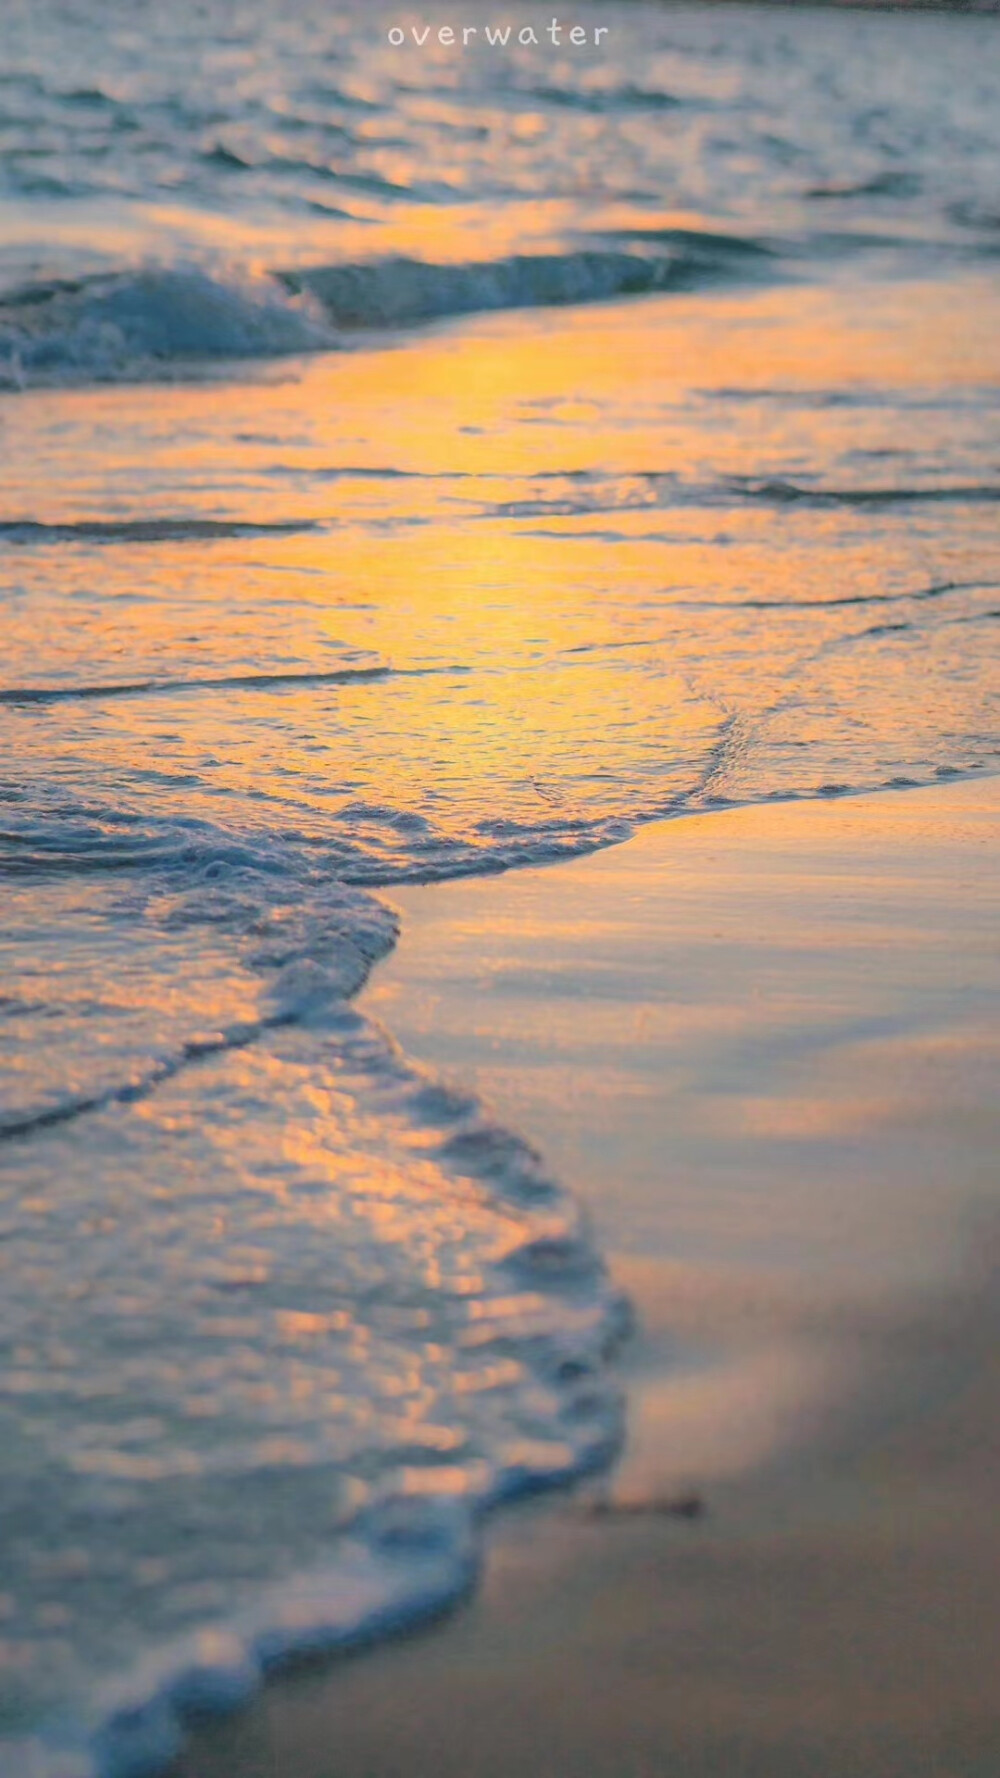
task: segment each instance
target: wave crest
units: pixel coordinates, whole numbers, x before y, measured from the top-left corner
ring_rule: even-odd
[[[328,327],[310,311],[309,305],[272,281],[251,279],[239,284],[214,278],[196,267],[148,268],[78,281],[61,280],[24,287],[0,301],[0,387],[96,380],[107,381],[141,379],[183,361],[277,356],[330,349],[336,342]]]
[[[560,253],[517,255],[493,261],[442,264],[401,257],[275,271],[271,278],[221,279],[195,267],[142,268],[78,280],[56,279],[24,286],[0,298],[0,389],[88,381],[144,380],[171,374],[171,369],[192,363],[305,354],[337,348],[343,332],[397,328],[468,313],[570,305],[710,283],[756,271],[773,256],[757,243],[706,232],[669,230],[657,237],[640,234],[633,247],[585,247]]]

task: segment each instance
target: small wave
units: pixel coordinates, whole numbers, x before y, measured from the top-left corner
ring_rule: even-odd
[[[410,198],[432,196],[430,186],[422,188],[390,180],[381,175],[337,166],[323,159],[277,153],[266,153],[255,158],[231,148],[224,143],[216,143],[199,155],[200,164],[208,167],[235,173],[252,172],[291,177],[303,177],[328,181],[347,189],[377,196]],[[338,140],[351,140],[350,133],[342,128],[332,131],[328,125],[324,134],[334,134]],[[432,190],[439,191],[441,187],[438,183]]]
[[[734,237],[677,230],[663,232],[659,239],[638,230],[636,238],[647,252],[586,248],[562,254],[518,255],[495,261],[446,265],[402,258],[289,271],[281,276],[291,292],[312,294],[338,326],[346,328],[392,327],[471,312],[570,305],[668,289],[731,275],[745,259],[761,257],[767,250]]]
[[[961,615],[949,620],[955,624],[968,624],[993,621],[1000,619],[1000,609],[993,608],[980,612]]]
[[[91,108],[100,108],[116,105],[117,101],[99,86],[84,86],[67,89],[50,89],[50,97],[69,105]]]
[[[671,598],[668,602],[673,606],[702,609],[735,610],[799,610],[817,613],[832,608],[905,603],[937,599],[955,592],[986,590],[997,584],[989,580],[939,582],[911,590],[892,593],[863,593],[836,595],[827,598],[812,600],[789,598],[718,600]]]
[[[1000,503],[1000,485],[990,483],[830,486],[807,478],[800,482],[768,476],[729,475],[716,480],[698,481],[669,470],[637,470],[623,476],[582,479],[579,491],[568,494],[544,495],[533,494],[513,500],[482,504],[475,516],[481,518],[584,518],[621,512],[652,511],[665,508],[726,508],[745,504],[823,509],[832,508],[879,510],[901,505],[938,504],[975,505]],[[608,541],[657,541],[658,535],[608,534]]]
[[[727,486],[743,499],[778,505],[833,506],[867,508],[924,503],[991,504],[1000,502],[1000,485],[979,483],[922,487],[894,486],[846,488],[810,487],[782,479],[747,477],[731,477]]]
[[[16,388],[36,383],[128,379],[164,373],[162,367],[198,360],[280,356],[333,348],[336,339],[308,305],[271,280],[229,284],[192,267],[180,267],[95,276],[75,282],[62,279],[14,291],[0,299],[0,387]]]
[[[516,89],[518,97],[538,101],[574,111],[603,115],[617,112],[660,111],[675,109],[684,102],[672,94],[661,90],[641,87],[633,84],[625,84],[620,86],[584,89],[563,88],[544,85]]]
[[[126,520],[85,520],[62,523],[52,523],[27,519],[0,520],[0,541],[18,545],[87,541],[134,544],[159,542],[196,541],[246,536],[295,534],[316,529],[315,522],[310,520],[259,522],[244,520],[218,520],[191,517]]]
[[[589,246],[563,253],[518,255],[494,261],[442,264],[401,257],[275,271],[271,278],[228,282],[191,267],[148,268],[83,278],[47,280],[0,295],[0,388],[90,380],[132,380],[167,375],[172,367],[205,361],[272,357],[335,349],[339,331],[394,328],[473,312],[571,305],[690,286],[738,275],[770,256],[770,249],[739,237],[685,230],[635,231],[633,250]],[[360,185],[362,175],[337,175],[345,184]]]
[[[471,476],[471,471],[435,472],[403,469],[387,465],[330,464],[326,465],[310,465],[307,473],[309,481],[372,480],[379,481],[416,480],[424,482],[463,480]],[[268,466],[267,474],[272,477],[300,478],[303,473],[301,466],[278,462]],[[275,442],[253,434],[236,434],[238,442]]]
[[[83,181],[50,173],[35,171],[30,165],[22,167],[11,157],[6,170],[8,181],[19,197],[64,200],[78,199],[88,195],[88,185]]]
[[[810,410],[835,408],[884,410],[890,407],[893,412],[931,413],[975,410],[993,406],[995,395],[991,385],[971,386],[961,389],[951,386],[945,391],[917,387],[908,391],[897,387],[888,390],[877,386],[853,384],[845,388],[827,388],[804,385],[780,387],[750,386],[729,386],[703,387],[691,392],[707,402],[721,401],[751,405],[770,404],[781,407]]]
[[[820,645],[814,659],[848,650],[861,643],[867,643],[914,632],[916,626],[910,621],[898,621],[872,624],[860,630],[836,637]],[[890,786],[898,788],[915,784],[917,780],[906,778],[889,779]]]
[[[0,687],[0,706],[48,705],[81,700],[103,700],[123,697],[157,695],[173,696],[217,690],[266,690],[286,687],[331,686],[383,681],[392,678],[419,678],[438,675],[451,676],[465,674],[470,670],[460,663],[424,667],[396,668],[377,663],[367,666],[229,674],[181,679],[156,679],[57,686]]]
[[[343,108],[363,112],[379,112],[382,108],[378,101],[358,93],[352,92],[348,86],[335,86],[319,81],[306,83],[299,91],[299,97],[311,98]]]
[[[691,258],[697,265],[711,262],[726,265],[733,261],[772,260],[779,256],[777,248],[772,243],[754,237],[731,234],[710,230],[699,230],[674,226],[668,227],[633,227],[614,230],[614,239],[676,249]]]
[[[910,631],[915,627],[910,621],[899,621],[872,625],[844,640],[861,640],[869,638]]]
[[[203,165],[224,170],[243,171],[252,170],[257,163],[253,159],[241,154],[223,143],[217,143],[200,154],[199,159]]]
[[[875,174],[868,178],[853,182],[833,182],[814,186],[807,189],[804,195],[812,200],[841,200],[870,196],[909,197],[919,194],[922,184],[916,175],[900,169],[891,169]]]
[[[994,235],[1000,232],[1000,207],[993,207],[967,199],[951,202],[945,209],[950,220],[962,227]]]

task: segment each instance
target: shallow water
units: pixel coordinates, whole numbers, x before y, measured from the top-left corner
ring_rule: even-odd
[[[838,793],[996,769],[992,638],[998,605],[997,255],[995,19],[608,7],[579,14],[614,27],[603,51],[392,49],[378,9],[128,8],[107,2],[64,17],[46,6],[9,7],[0,73],[0,535],[3,926],[0,1137],[4,1685],[0,1769],[62,1771],[139,1772],[168,1752],[185,1709],[240,1697],[296,1644],[373,1637],[468,1584],[482,1506],[610,1458],[621,1413],[606,1361],[623,1313],[573,1202],[522,1144],[419,1070],[345,1003],[395,936],[378,887],[547,860],[621,839],[637,822],[738,801]]]

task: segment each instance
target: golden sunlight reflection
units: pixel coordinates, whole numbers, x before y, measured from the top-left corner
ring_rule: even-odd
[[[951,669],[962,635],[946,620],[978,612],[992,513],[988,506],[883,507],[863,493],[872,481],[920,481],[926,470],[895,464],[899,400],[923,402],[939,383],[979,385],[991,355],[993,302],[975,279],[962,288],[963,326],[955,325],[956,290],[927,285],[853,295],[803,288],[634,303],[627,331],[609,309],[478,319],[457,333],[326,359],[291,382],[273,378],[231,392],[223,415],[207,388],[167,388],[149,415],[123,390],[60,397],[69,427],[45,431],[46,398],[14,415],[12,502],[36,509],[30,466],[61,494],[66,523],[115,507],[127,519],[136,448],[169,493],[171,514],[209,521],[219,533],[195,542],[167,533],[125,551],[98,538],[63,545],[60,589],[44,581],[53,619],[43,678],[52,685],[164,686],[157,697],[130,694],[54,709],[47,733],[18,713],[16,745],[28,757],[42,744],[67,782],[98,768],[139,798],[149,788],[210,818],[225,805],[252,821],[254,805],[347,837],[362,831],[388,863],[409,844],[378,813],[388,809],[481,851],[491,819],[514,830],[657,812],[681,797],[818,787],[800,768],[817,719],[830,735],[828,779],[855,781],[859,748],[876,783],[921,758],[921,729],[957,732],[971,686]],[[121,440],[91,473],[76,448],[77,427],[96,423]],[[907,599],[954,582],[955,598],[924,610],[920,641],[906,639]],[[977,436],[979,408],[951,423],[956,479]],[[900,622],[870,636],[855,612],[869,594]],[[225,424],[227,476],[238,451],[239,499],[215,477]],[[45,553],[23,552],[26,586],[43,586]],[[918,648],[926,694],[917,712],[908,691]],[[10,659],[26,661],[14,607]],[[854,404],[826,400],[824,388],[854,390]]]
[[[75,1724],[108,1771],[155,1764],[186,1701],[232,1703],[298,1650],[361,1643],[455,1601],[472,1582],[480,1515],[506,1498],[607,1471],[629,1433],[616,1352],[632,1333],[633,1437],[618,1504],[761,1465],[838,1394],[856,1358],[851,1326],[961,1274],[991,1204],[986,853],[970,784],[921,827],[919,786],[995,771],[996,463],[995,111],[976,48],[989,21],[906,20],[950,54],[896,60],[885,112],[871,109],[870,63],[832,55],[841,31],[897,50],[896,20],[617,5],[614,39],[599,52],[421,48],[374,7],[241,0],[230,29],[193,0],[94,30],[80,7],[13,8],[0,149],[0,423],[3,427],[0,1032],[0,1282],[3,1574],[0,1741]]]

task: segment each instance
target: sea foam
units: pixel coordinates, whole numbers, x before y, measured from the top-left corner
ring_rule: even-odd
[[[116,862],[97,812],[66,810],[23,831],[20,885],[10,882],[9,916],[41,923],[23,974],[5,979],[7,1038],[38,1067],[19,1072],[0,1134],[7,1166],[0,1204],[5,1281],[0,1340],[7,1352],[0,1504],[7,1535],[6,1634],[20,1652],[15,1686],[0,1698],[2,1778],[143,1778],[175,1756],[189,1721],[242,1704],[267,1674],[304,1655],[335,1654],[384,1638],[455,1603],[475,1578],[483,1514],[518,1493],[564,1483],[612,1460],[621,1438],[621,1399],[608,1361],[628,1319],[576,1206],[525,1142],[496,1125],[475,1101],[414,1065],[349,1000],[394,938],[396,919],[385,903],[328,875],[307,847],[173,828],[157,837],[123,828]],[[52,1034],[46,1046],[30,1042],[40,1020]]]

